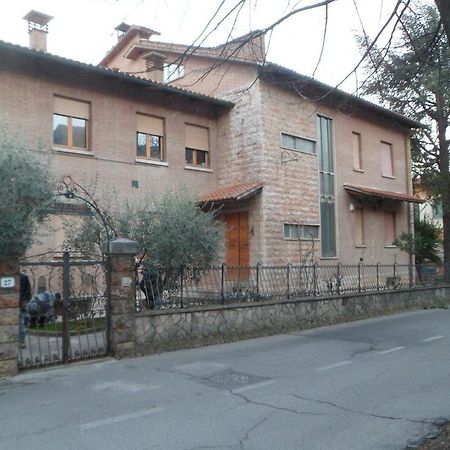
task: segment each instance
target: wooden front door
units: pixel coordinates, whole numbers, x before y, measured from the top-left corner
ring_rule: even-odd
[[[249,271],[247,267],[249,264],[249,215],[247,210],[242,212],[224,214],[225,227],[226,227],[225,237],[226,253],[225,262],[229,268],[227,271],[227,279],[233,280],[244,279],[248,279],[249,275]]]

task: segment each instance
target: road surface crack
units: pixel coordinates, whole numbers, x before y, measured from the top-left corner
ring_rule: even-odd
[[[300,415],[307,415],[318,416],[331,415],[328,413],[321,413],[306,411],[301,411],[291,408],[279,406],[264,402],[252,400],[242,394],[231,391],[229,392],[233,395],[239,397],[246,401],[246,403],[254,404],[255,405],[267,407],[278,411],[282,411]]]
[[[293,397],[306,401],[314,402],[315,403],[330,406],[337,409],[353,414],[361,415],[387,420],[395,420],[423,424],[430,424],[434,425],[436,421],[430,420],[425,420],[384,415],[366,412],[365,411],[355,410],[348,408],[332,402],[316,399],[306,397],[296,394],[292,394]]]

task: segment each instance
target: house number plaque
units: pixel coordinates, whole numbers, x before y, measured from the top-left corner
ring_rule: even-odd
[[[15,286],[15,277],[1,277],[0,280],[0,287],[8,289],[9,288],[14,288]]]

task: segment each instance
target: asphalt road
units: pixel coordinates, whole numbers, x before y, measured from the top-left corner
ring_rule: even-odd
[[[450,311],[439,309],[409,313],[291,334],[118,361],[104,360],[54,369],[29,371],[0,383],[0,449],[16,450],[25,449],[181,449],[185,450],[216,449],[333,449],[402,449],[436,430],[435,424],[450,416]]]

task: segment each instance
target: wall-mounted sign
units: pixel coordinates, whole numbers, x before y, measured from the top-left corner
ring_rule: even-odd
[[[0,287],[8,289],[9,288],[14,288],[15,286],[15,277],[0,277]]]

